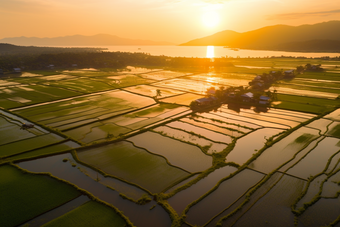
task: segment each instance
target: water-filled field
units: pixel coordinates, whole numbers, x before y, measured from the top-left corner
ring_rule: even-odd
[[[308,226],[339,225],[340,140],[339,127],[340,118],[338,92],[339,75],[335,66],[329,63],[324,72],[304,72],[291,80],[283,79],[269,89],[276,89],[271,106],[255,106],[226,101],[210,108],[190,109],[191,102],[206,96],[207,89],[211,87],[229,89],[233,86],[248,86],[257,74],[267,73],[271,69],[294,69],[298,64],[317,63],[316,59],[235,59],[230,59],[236,67],[225,67],[212,72],[199,70],[185,71],[129,67],[119,70],[89,68],[68,70],[32,71],[0,80],[0,176],[0,190],[9,195],[1,204],[0,221],[5,226],[71,226],[75,225],[156,227],[161,226],[185,227],[192,226]],[[24,124],[32,124],[34,128],[20,129]]]

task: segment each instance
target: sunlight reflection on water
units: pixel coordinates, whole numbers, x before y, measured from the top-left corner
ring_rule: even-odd
[[[207,50],[206,57],[209,58],[214,58],[215,56],[215,51],[214,46],[207,46]]]

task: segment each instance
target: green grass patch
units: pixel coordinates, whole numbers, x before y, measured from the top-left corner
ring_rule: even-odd
[[[281,94],[277,94],[277,99],[280,103],[274,105],[275,108],[279,108],[291,110],[311,113],[320,114],[331,111],[340,105],[340,100],[334,100],[318,98],[291,95]]]
[[[94,201],[89,201],[81,206],[65,214],[60,217],[49,222],[42,226],[47,227],[61,227],[59,226],[67,227],[80,226],[84,227],[97,226],[102,226],[123,227],[127,225],[124,219],[117,214],[113,209]]]
[[[14,167],[9,165],[4,165],[0,167],[1,176],[0,181],[1,207],[0,205],[0,222],[2,227],[15,226],[20,224],[43,213],[63,204],[64,203],[79,196],[81,193],[71,186],[46,176],[30,174]]]

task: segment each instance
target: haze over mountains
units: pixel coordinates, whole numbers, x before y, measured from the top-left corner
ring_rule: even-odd
[[[242,33],[234,32],[236,31],[227,30],[205,37],[197,39],[181,44],[183,46],[205,46],[209,45],[218,46],[227,46],[233,48],[265,50],[301,51],[319,51],[336,52],[340,51],[340,21],[331,21],[329,22],[325,22],[312,25],[291,26],[285,25],[278,25],[265,27],[255,30]]]
[[[123,45],[175,45],[174,43],[166,42],[159,42],[147,40],[134,39],[130,39],[122,38],[117,36],[105,34],[97,34],[99,35],[87,36],[79,35],[60,37],[48,38],[26,37],[18,37],[6,38],[0,39],[0,43],[7,43],[17,45],[30,46],[34,45],[35,46],[100,46]]]

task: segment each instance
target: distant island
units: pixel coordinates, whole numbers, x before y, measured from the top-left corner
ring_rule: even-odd
[[[174,43],[166,42],[159,41],[159,42],[147,40],[133,39],[122,38],[117,36],[105,34],[96,34],[98,35],[88,36],[79,35],[59,37],[49,38],[27,37],[21,36],[23,37],[16,37],[6,38],[0,39],[0,43],[7,43],[16,45],[31,46],[31,45],[38,46],[100,46],[123,45],[175,45]]]
[[[310,25],[293,26],[283,25],[277,25],[264,27],[256,30],[240,33],[230,30],[226,30],[212,35],[197,39],[179,45],[182,46],[206,46],[210,45],[217,46],[225,46],[230,48],[234,48],[258,50],[290,51],[303,52],[331,52],[335,53],[340,52],[340,21],[331,21]]]

